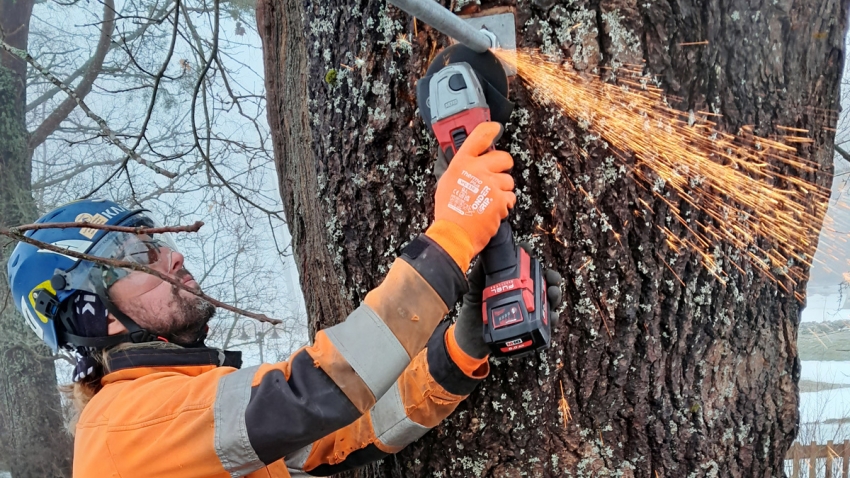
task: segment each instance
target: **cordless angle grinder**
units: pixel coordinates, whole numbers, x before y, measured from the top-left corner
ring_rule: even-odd
[[[490,51],[479,53],[461,44],[455,44],[445,49],[435,57],[426,74],[417,84],[417,96],[420,113],[438,141],[441,154],[449,161],[478,124],[489,121],[504,123],[509,119],[513,104],[507,99],[508,81],[504,68],[496,56]],[[541,263],[515,244],[510,224],[505,220],[480,256],[486,274],[482,305],[484,339],[489,346],[493,356],[503,357],[524,355],[549,345],[551,336],[545,281]]]

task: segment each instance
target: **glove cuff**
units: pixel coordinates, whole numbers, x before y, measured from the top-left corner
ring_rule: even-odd
[[[450,221],[443,219],[436,220],[426,231],[425,235],[432,239],[448,253],[459,267],[461,271],[467,271],[471,261],[475,254],[474,248],[468,234],[464,229]]]
[[[453,325],[446,330],[445,341],[448,353],[451,359],[466,376],[476,379],[484,379],[489,373],[488,355],[482,358],[474,357],[465,352],[457,341],[455,334],[456,326]]]

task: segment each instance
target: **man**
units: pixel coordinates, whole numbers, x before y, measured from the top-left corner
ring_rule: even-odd
[[[505,172],[513,165],[508,153],[487,150],[502,131],[497,123],[484,123],[472,133],[437,184],[434,223],[401,253],[384,280],[344,322],[317,333],[314,344],[298,351],[286,362],[239,369],[241,360],[235,354],[205,347],[203,343],[214,307],[194,295],[146,273],[71,258],[20,244],[9,259],[9,276],[15,303],[30,325],[55,350],[68,347],[79,355],[74,377],[83,397],[83,410],[76,425],[74,477],[284,477],[306,473],[322,476],[350,469],[398,451],[447,417],[488,373],[487,350],[481,335],[481,267],[475,269],[468,286],[464,274],[473,258],[483,249],[515,202],[513,179]],[[109,232],[92,228],[30,230],[31,238],[105,258],[136,262],[180,280],[189,289],[198,287],[167,234]],[[87,200],[68,204],[40,218],[39,223],[82,222],[134,226],[155,226],[144,210],[131,211],[108,201]],[[440,324],[447,312],[468,289],[457,325]],[[561,299],[556,285],[549,296],[554,308]]]

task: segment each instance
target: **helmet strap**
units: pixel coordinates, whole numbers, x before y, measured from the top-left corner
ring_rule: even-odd
[[[121,335],[125,335],[130,339],[126,342],[137,343],[151,342],[159,340],[157,336],[152,334],[148,331],[140,326],[128,316],[121,311],[115,304],[106,297],[101,296],[101,300],[103,300],[109,312],[127,329],[128,333]]]
[[[120,335],[127,336],[125,342],[138,343],[151,342],[159,340],[157,336],[144,329],[122,311],[111,301],[103,284],[96,284],[95,287],[97,294],[110,313],[127,329],[128,333]]]

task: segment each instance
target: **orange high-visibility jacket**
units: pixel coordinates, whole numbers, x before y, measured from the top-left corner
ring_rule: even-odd
[[[228,365],[227,354],[212,348],[134,348],[112,354],[103,387],[87,405],[75,430],[74,477],[156,477],[160,478],[325,476],[354,468],[396,452],[423,435],[454,410],[488,372],[488,364],[468,357],[457,347],[447,323],[440,321],[467,288],[464,275],[446,252],[424,234],[413,241],[397,259],[382,284],[367,295],[363,304],[341,323],[317,333],[313,346],[300,349],[286,362],[239,369]]]

